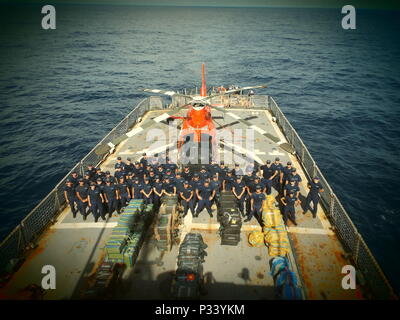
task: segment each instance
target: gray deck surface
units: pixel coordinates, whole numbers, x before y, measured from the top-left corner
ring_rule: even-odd
[[[93,272],[97,263],[102,260],[104,243],[118,218],[114,217],[105,224],[101,222],[94,224],[90,217],[85,223],[80,216],[74,220],[68,207],[60,216],[58,222],[44,234],[39,246],[14,276],[6,288],[7,295],[12,295],[25,286],[32,283],[40,284],[42,278],[41,267],[48,264],[55,265],[57,272],[57,289],[47,292],[45,299],[65,299],[79,297],[85,278]],[[268,253],[266,248],[253,248],[248,246],[246,232],[242,232],[242,240],[238,247],[221,246],[215,229],[217,225],[215,214],[211,221],[204,210],[198,218],[193,220],[188,216],[185,220],[183,235],[192,229],[202,233],[206,242],[209,246],[205,264],[206,284],[207,294],[202,298],[207,299],[273,299],[272,279],[269,275]],[[330,229],[330,225],[320,205],[317,218],[313,219],[310,212],[303,217],[301,208],[297,208],[298,228],[289,227],[289,234],[294,244],[294,251],[305,287],[308,299],[356,299],[356,293],[341,288],[341,268],[346,262],[343,249],[334,233]],[[150,233],[135,267],[125,273],[124,277],[129,280],[127,286],[116,298],[131,299],[153,299],[169,297],[169,285],[173,271],[176,269],[176,247],[170,252],[162,255],[155,247]],[[143,152],[149,153],[149,147],[153,142],[146,142],[147,129],[121,143],[114,154],[110,155],[101,166],[101,170],[114,172],[114,164],[118,155],[124,159],[131,157],[133,161],[140,158]],[[300,184],[302,196],[306,196],[306,178],[296,158],[279,149],[260,134],[255,132],[254,154],[264,163],[267,159],[273,160],[278,155],[285,166],[290,159],[304,181]],[[251,123],[283,139],[283,135],[272,121],[269,112],[243,109],[237,110],[230,111],[242,118],[255,116]],[[226,114],[224,119],[218,119],[216,126],[228,124],[229,129],[243,128],[242,124],[229,125],[236,120]],[[143,122],[162,114],[166,110],[149,112],[144,118]],[[151,129],[157,128],[167,132],[168,128],[164,123],[154,124]],[[243,226],[258,225],[254,219]],[[213,116],[224,116],[221,112],[213,111]]]

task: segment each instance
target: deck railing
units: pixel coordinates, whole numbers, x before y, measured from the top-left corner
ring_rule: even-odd
[[[387,299],[396,298],[394,291],[374,257],[344,208],[328,183],[324,176],[296,131],[289,122],[273,98],[268,96],[258,96],[254,106],[258,107],[267,106],[267,108],[276,119],[276,122],[282,130],[286,137],[288,142],[292,144],[296,151],[296,155],[309,179],[317,175],[325,191],[321,196],[321,202],[327,212],[328,216],[340,239],[350,253],[356,267],[362,274],[364,280],[368,283],[374,299]]]
[[[49,225],[54,222],[56,218],[66,206],[66,202],[63,193],[63,188],[68,177],[75,171],[82,175],[89,164],[96,166],[102,161],[109,152],[98,153],[98,146],[106,144],[125,133],[149,110],[155,108],[159,109],[163,107],[163,100],[159,97],[150,97],[143,100],[114,128],[78,163],[73,168],[56,186],[21,222],[0,244],[0,271],[7,271],[29,247],[33,247],[35,242],[38,238]]]

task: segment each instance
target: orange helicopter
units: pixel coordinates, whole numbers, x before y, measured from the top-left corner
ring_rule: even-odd
[[[208,163],[214,159],[216,144],[216,136],[217,130],[211,113],[212,109],[225,113],[229,112],[220,106],[211,104],[211,98],[239,92],[244,90],[248,90],[268,87],[265,85],[253,86],[237,88],[207,95],[207,90],[205,76],[205,67],[202,63],[202,84],[199,95],[187,95],[178,93],[174,91],[170,91],[155,89],[142,89],[143,91],[171,96],[185,97],[191,99],[188,103],[181,107],[175,108],[170,112],[164,114],[164,120],[171,120],[178,119],[183,121],[177,144],[178,149],[180,156],[194,146],[197,146],[198,150],[206,150],[196,153],[200,156],[208,153],[207,160],[201,160],[201,163]],[[184,108],[188,108],[186,116],[174,116]],[[242,122],[248,126],[250,125],[246,120],[236,119],[235,120]],[[183,150],[184,145],[188,146]],[[188,161],[193,162],[193,159]]]

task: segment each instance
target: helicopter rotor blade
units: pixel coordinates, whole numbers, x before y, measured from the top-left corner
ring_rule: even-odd
[[[155,89],[143,88],[145,89],[140,89],[141,91],[153,93],[167,95],[172,97],[173,96],[177,96],[191,98],[193,97],[190,95],[181,94],[176,92],[172,90],[167,90]]]
[[[293,154],[295,153],[295,149],[289,143],[283,142],[277,137],[259,128],[248,121],[243,119],[242,119],[231,112],[219,107],[213,106],[212,107],[212,108],[225,114],[230,116],[240,123],[242,123],[250,128],[251,128],[258,132],[271,141],[275,143],[279,147],[283,150],[289,153]]]
[[[115,148],[119,144],[123,141],[138,134],[146,129],[170,118],[181,111],[183,109],[187,107],[187,105],[181,107],[170,109],[172,111],[167,111],[156,117],[152,119],[146,119],[143,123],[136,126],[127,132],[117,137],[113,138],[110,142],[99,145],[95,150],[96,154],[100,155],[105,153]]]
[[[253,86],[248,86],[235,89],[228,90],[223,92],[213,94],[209,96],[208,97],[208,98],[212,98],[217,96],[221,96],[232,93],[238,92],[240,91],[254,89],[267,88],[270,83],[266,83],[268,84]]]

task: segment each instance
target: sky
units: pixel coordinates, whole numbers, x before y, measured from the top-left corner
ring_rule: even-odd
[[[226,7],[292,7],[315,8],[337,8],[342,7],[347,4],[351,4],[357,8],[370,8],[393,9],[400,9],[400,0],[314,0],[68,0],[0,0],[0,3],[34,3],[53,4],[62,3],[93,4],[131,5],[152,6],[193,6]]]

